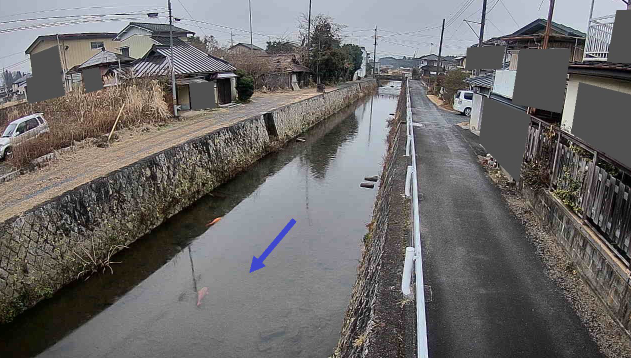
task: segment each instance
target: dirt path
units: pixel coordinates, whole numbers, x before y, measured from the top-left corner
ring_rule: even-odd
[[[0,222],[28,210],[69,190],[156,153],[194,138],[205,135],[217,129],[288,104],[318,95],[315,89],[304,89],[299,91],[268,94],[254,94],[251,103],[200,113],[162,127],[147,131],[135,130],[124,130],[119,132],[120,139],[108,148],[100,148],[93,146],[84,147],[63,155],[57,160],[44,168],[21,176],[13,180],[0,184]]]

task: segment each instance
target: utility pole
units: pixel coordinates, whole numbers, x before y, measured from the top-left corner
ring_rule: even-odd
[[[253,54],[253,41],[252,24],[252,19],[251,4],[251,0],[249,0],[249,10],[250,28],[250,35],[251,39],[250,43],[251,47],[251,51]]]
[[[482,16],[481,21],[480,33],[479,40],[479,47],[482,47],[483,42],[486,17],[487,0],[483,0]]]
[[[376,67],[376,57],[377,39],[377,25],[375,28],[375,37],[374,46],[373,63],[373,77],[375,77]]]
[[[437,66],[436,70],[436,85],[438,84],[438,80],[441,64],[442,49],[444,32],[445,26],[445,19],[443,19],[442,26],[440,43],[439,50]]]
[[[550,32],[551,28],[552,19],[554,10],[555,0],[550,0],[550,5],[549,10],[546,27],[544,38],[543,47],[542,45],[543,50],[548,48]]]
[[[231,36],[231,47],[234,46],[233,39],[233,33],[232,30],[230,34]]]
[[[310,47],[310,36],[311,18],[312,0],[310,0],[309,3],[308,22],[308,26],[307,43],[308,57],[309,59]]]
[[[171,2],[172,1],[168,0],[169,21],[170,27],[169,33],[170,43],[170,68],[172,85],[173,105],[174,116],[177,117],[178,115],[177,98],[176,87],[174,67],[173,44],[173,36],[172,13]]]

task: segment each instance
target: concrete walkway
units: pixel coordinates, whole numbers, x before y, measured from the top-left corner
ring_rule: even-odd
[[[429,354],[433,358],[450,357],[601,357],[597,346],[562,293],[545,274],[543,264],[526,236],[524,227],[511,213],[499,190],[487,176],[477,160],[474,145],[455,124],[466,121],[467,117],[446,112],[436,106],[427,99],[425,91],[418,81],[410,81],[413,120],[423,125],[414,127],[417,157],[424,271],[428,302],[426,306],[428,329]]]
[[[69,190],[156,153],[187,141],[207,134],[217,129],[288,104],[318,95],[314,88],[309,88],[298,91],[262,94],[257,92],[250,103],[228,108],[224,108],[199,114],[148,132],[137,130],[120,130],[120,141],[114,143],[108,148],[89,147],[80,149],[73,153],[62,155],[60,159],[41,169],[21,176],[13,180],[0,184],[0,221],[3,221],[28,210]],[[336,89],[331,87],[327,92]]]

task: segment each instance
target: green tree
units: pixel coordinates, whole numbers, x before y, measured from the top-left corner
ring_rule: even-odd
[[[412,71],[412,79],[417,80],[419,80],[421,76],[420,75],[420,70],[416,67],[414,67]]]
[[[321,14],[314,18],[312,26],[313,31],[311,35],[310,46],[310,52],[311,56],[310,60],[311,68],[315,70],[319,75],[321,82],[336,82],[345,76],[348,70],[346,66],[347,62],[347,55],[341,48],[341,32],[344,27],[333,22],[332,18]]]
[[[344,51],[347,58],[347,64],[346,66],[347,70],[346,79],[351,80],[355,72],[360,69],[363,61],[363,54],[360,47],[356,45],[352,44],[346,44],[342,46],[342,50]]]
[[[242,102],[246,102],[250,99],[254,92],[254,80],[252,76],[246,74],[242,71],[237,71],[237,77],[238,75],[237,81],[236,88],[238,95],[238,99]]]
[[[273,54],[294,53],[298,47],[296,45],[289,41],[268,41],[266,51],[269,54]]]
[[[469,86],[464,81],[469,75],[468,73],[459,69],[448,71],[446,75],[439,77],[439,85],[445,89],[444,98],[446,100],[451,104],[453,104],[453,98],[456,92],[459,90],[467,88]]]

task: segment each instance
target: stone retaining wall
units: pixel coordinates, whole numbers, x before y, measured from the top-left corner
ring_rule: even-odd
[[[621,260],[611,252],[610,248],[590,228],[583,224],[582,220],[568,209],[564,204],[547,191],[543,190],[536,191],[524,185],[522,192],[528,203],[532,207],[534,212],[554,235],[559,243],[564,249],[588,284],[605,305],[615,319],[630,333],[631,325],[631,295],[629,281],[629,270]]]
[[[0,323],[11,320],[14,316],[76,279],[82,272],[86,275],[112,254],[144,235],[250,165],[315,124],[376,89],[375,80],[365,80],[344,85],[333,91],[276,109],[268,113],[247,119],[155,154],[69,191],[22,214],[0,223]]]
[[[388,150],[380,180],[379,192],[375,203],[372,221],[369,225],[369,232],[364,238],[364,246],[358,273],[344,321],[339,342],[334,353],[335,358],[360,357],[388,358],[413,357],[415,346],[415,306],[414,299],[406,299],[401,292],[401,281],[405,251],[410,237],[410,200],[403,198],[406,172],[409,158],[405,157],[406,129],[404,122],[406,118],[406,110],[405,83],[403,83],[395,118],[391,123],[391,128],[388,139]]]

